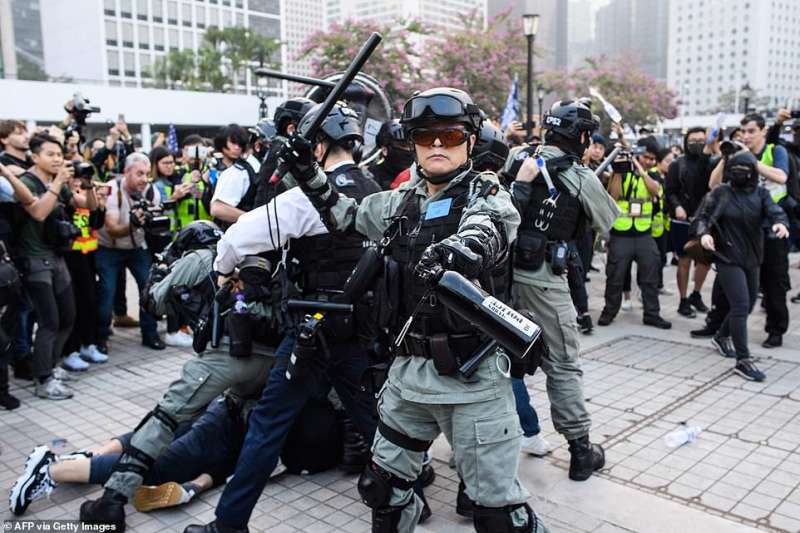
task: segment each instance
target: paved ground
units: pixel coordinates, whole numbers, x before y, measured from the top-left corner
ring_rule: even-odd
[[[767,351],[758,346],[763,337],[763,312],[756,310],[750,320],[751,346],[769,380],[762,384],[747,383],[730,372],[731,364],[710,349],[707,342],[690,339],[687,332],[703,322],[676,316],[676,296],[662,297],[665,318],[674,320],[674,329],[667,332],[641,326],[641,306],[620,315],[613,325],[582,339],[586,392],[594,420],[593,439],[607,447],[607,467],[585,484],[567,480],[568,454],[563,440],[553,432],[541,373],[527,380],[547,438],[557,447],[547,459],[521,458],[520,475],[533,496],[530,501],[554,532],[655,532],[800,531],[800,349],[800,306],[792,306],[794,322],[781,350]],[[175,349],[157,353],[142,348],[133,332],[121,330],[112,340],[112,361],[79,377],[74,400],[56,403],[35,399],[27,382],[13,382],[12,389],[25,405],[15,412],[0,412],[0,488],[10,488],[32,446],[66,438],[68,449],[84,447],[131,429],[152,406],[191,353]],[[369,532],[368,509],[358,502],[354,477],[331,472],[310,476],[284,476],[268,484],[251,520],[251,530],[270,532]],[[427,492],[435,516],[418,531],[442,533],[472,531],[471,524],[454,513],[457,479],[447,464],[449,450],[442,438],[433,445],[437,479]],[[185,524],[211,520],[219,489],[182,508],[143,514],[129,509],[129,532],[182,531]],[[96,487],[59,486],[51,500],[34,503],[26,517],[37,519],[75,519],[81,501],[100,492]],[[671,451],[663,444],[663,436],[683,421],[705,427],[697,442]],[[591,274],[591,309],[596,317],[602,305],[602,274]],[[664,271],[669,288],[674,290],[674,267]],[[794,284],[800,287],[800,270],[792,268]],[[0,511],[0,520],[11,519],[6,509]],[[707,301],[710,279],[704,292]]]

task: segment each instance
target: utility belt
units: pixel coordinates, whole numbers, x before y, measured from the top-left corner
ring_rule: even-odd
[[[459,367],[473,355],[483,342],[482,338],[474,333],[460,334],[454,334],[440,333],[426,336],[413,332],[407,332],[401,344],[396,351],[398,356],[409,356],[422,357],[426,359],[432,359],[439,375],[447,376],[456,374]]]
[[[525,270],[538,271],[546,261],[550,264],[554,275],[562,275],[566,270],[569,253],[568,246],[565,241],[549,240],[545,234],[537,231],[521,230],[518,235],[514,259],[514,266]]]

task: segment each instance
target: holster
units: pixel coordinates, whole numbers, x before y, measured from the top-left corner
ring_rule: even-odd
[[[540,269],[545,260],[547,244],[547,239],[545,235],[541,233],[529,230],[521,230],[518,234],[516,244],[514,259],[514,266],[525,270],[536,271]]]

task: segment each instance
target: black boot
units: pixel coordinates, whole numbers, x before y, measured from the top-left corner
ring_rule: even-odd
[[[465,485],[463,481],[460,481],[457,497],[456,507],[456,511],[458,515],[469,518],[473,518],[474,503],[465,492]]]
[[[208,524],[204,525],[189,525],[184,529],[184,533],[249,533],[248,528],[241,529],[233,528],[220,524],[215,520]]]
[[[370,446],[349,418],[345,417],[342,421],[344,434],[343,439],[343,455],[340,467],[345,473],[352,474],[357,474],[363,472],[366,466],[370,461]]]
[[[30,363],[30,356],[26,356],[24,357],[14,358],[11,363],[15,379],[22,380],[33,381],[33,375]]]
[[[604,450],[600,445],[596,444],[590,443],[588,435],[576,439],[568,441],[571,456],[569,472],[569,479],[576,481],[583,481],[589,478],[593,472],[599,470],[604,466],[605,462]]]
[[[430,518],[432,514],[431,510],[424,494],[421,478],[418,478],[415,484],[413,489],[415,493],[421,500],[423,504],[423,508],[420,516],[418,520],[418,524],[422,524]]]
[[[20,401],[9,393],[9,372],[7,366],[3,366],[0,370],[0,406],[1,406],[8,410],[12,410],[18,408],[20,405]]]
[[[109,524],[114,526],[114,531],[123,533],[125,530],[125,515],[124,506],[127,502],[127,498],[123,495],[111,489],[105,489],[101,498],[97,500],[89,500],[83,503],[80,508],[80,521],[89,524]]]

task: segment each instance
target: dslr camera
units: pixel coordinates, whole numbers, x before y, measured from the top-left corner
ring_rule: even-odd
[[[90,105],[90,100],[82,96],[80,92],[74,93],[72,102],[73,104],[72,108],[65,107],[65,111],[73,117],[74,121],[66,128],[64,133],[66,139],[76,130],[81,136],[81,128],[86,125],[87,118],[93,113],[98,113],[101,111],[100,107]]]
[[[130,209],[130,222],[133,227],[140,227],[144,229],[146,233],[155,236],[168,236],[171,232],[171,218],[164,213],[175,208],[175,202],[164,202],[159,205],[153,205],[144,198],[140,198],[135,200]],[[134,211],[140,211],[144,214],[141,221],[135,214]]]

